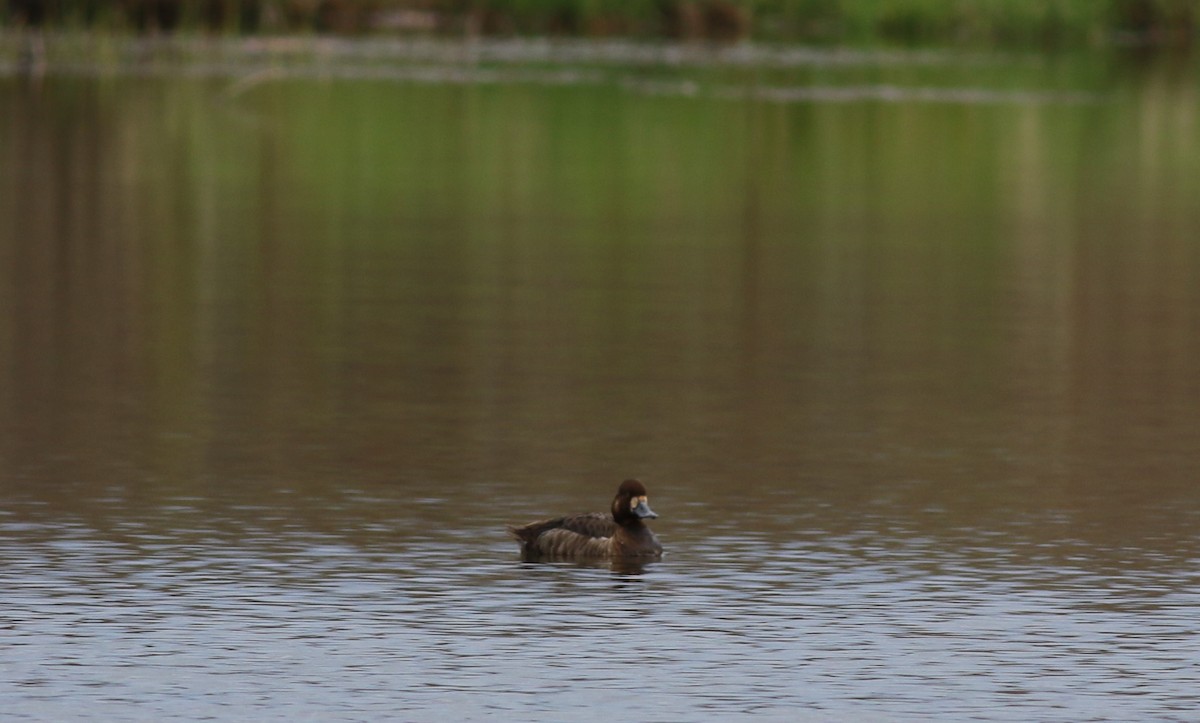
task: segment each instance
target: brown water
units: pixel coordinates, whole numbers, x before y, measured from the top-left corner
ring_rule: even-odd
[[[0,710],[29,719],[589,719],[617,709],[637,720],[777,719],[1191,719],[1200,705],[1200,486],[1200,131],[1194,66],[1109,57],[1064,59],[747,49],[740,55],[635,46],[479,46],[303,45],[295,55],[250,46],[126,45],[111,40],[83,63],[53,42],[41,73],[0,64]],[[521,563],[502,527],[556,513],[605,509],[621,478],[646,481],[667,557],[641,568]]]

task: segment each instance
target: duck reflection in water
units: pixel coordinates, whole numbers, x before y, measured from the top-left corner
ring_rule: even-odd
[[[575,561],[579,562],[610,561],[614,570],[625,571],[629,566],[660,559],[663,547],[644,521],[659,516],[649,507],[646,487],[639,481],[630,478],[621,484],[612,503],[611,513],[589,513],[561,517],[534,522],[521,526],[508,526],[508,532],[520,543],[522,558],[527,561]]]

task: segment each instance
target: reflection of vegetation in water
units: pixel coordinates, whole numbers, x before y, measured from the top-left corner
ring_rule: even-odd
[[[84,478],[96,457],[145,466],[146,488],[207,484],[203,470],[234,471],[228,479],[288,479],[319,494],[343,459],[376,459],[381,467],[454,471],[457,478],[519,478],[523,465],[574,465],[582,443],[514,455],[532,429],[564,429],[619,407],[613,429],[664,430],[644,446],[661,440],[724,399],[703,390],[728,387],[730,429],[752,419],[793,419],[795,403],[812,412],[814,436],[882,422],[913,427],[908,410],[926,406],[952,420],[967,406],[1001,426],[1005,392],[1028,394],[1023,419],[1045,419],[1047,458],[1071,458],[1078,437],[1062,409],[1098,410],[1100,432],[1121,440],[1162,429],[1109,412],[1120,399],[1144,394],[1148,414],[1190,421],[1194,388],[1197,215],[1200,180],[1194,83],[1166,66],[1138,77],[1105,104],[784,103],[626,93],[620,87],[353,82],[292,78],[262,83],[220,103],[225,78],[47,76],[41,84],[0,83],[0,295],[14,312],[0,315],[0,367],[19,382],[0,386],[4,457],[41,465],[45,446],[78,452],[53,461],[66,479]],[[789,440],[763,424],[742,437],[757,463],[793,466]],[[680,394],[650,398],[624,392],[627,379],[680,380]],[[917,369],[916,380],[871,382],[873,370]],[[967,392],[942,394],[941,377],[972,380]],[[1039,494],[1066,507],[1077,488],[1067,486]],[[999,509],[992,499],[974,498],[960,509]],[[1032,316],[1049,317],[1045,326],[1007,323]],[[1045,83],[1022,75],[1008,81],[1021,88]],[[847,385],[815,385],[830,373]]]
[[[0,13],[5,25],[43,24],[141,29],[208,28],[255,32],[295,31],[340,32],[377,32],[611,36],[616,35],[728,38],[748,37],[815,41],[981,43],[1032,45],[1088,43],[1120,36],[1148,42],[1190,43],[1200,22],[1200,0],[805,0],[573,0],[192,0],[8,0]]]

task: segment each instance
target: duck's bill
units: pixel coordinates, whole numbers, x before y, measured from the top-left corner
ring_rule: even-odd
[[[638,501],[636,505],[632,508],[632,512],[639,518],[647,519],[645,518],[653,519],[659,517],[648,505],[646,501],[643,499]]]

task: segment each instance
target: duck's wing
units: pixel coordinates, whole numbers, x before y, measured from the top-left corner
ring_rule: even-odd
[[[523,552],[528,555],[552,557],[603,557],[610,554],[610,539],[618,528],[610,515],[603,513],[590,513],[563,517],[531,523],[520,527],[508,527],[509,532],[522,543]]]
[[[615,533],[617,526],[610,513],[589,513],[575,515],[562,518],[558,528],[591,538],[609,538]]]
[[[545,533],[556,530],[560,530],[590,538],[603,538],[612,537],[617,527],[611,515],[603,513],[590,513],[562,517],[534,522],[521,526],[509,526],[508,531],[521,542],[532,542]]]

